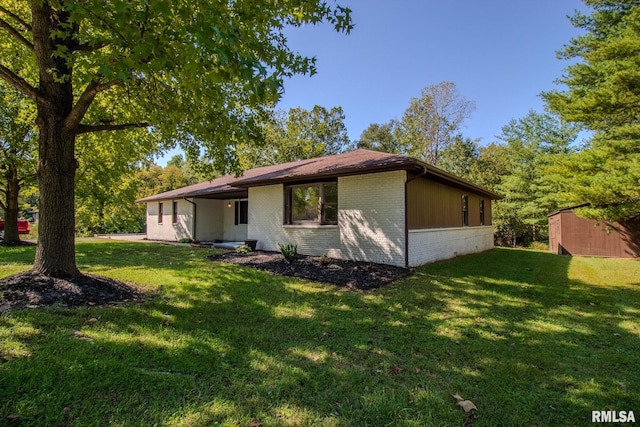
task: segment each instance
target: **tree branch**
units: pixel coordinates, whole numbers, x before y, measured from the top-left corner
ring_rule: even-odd
[[[34,45],[21,34],[21,33],[8,23],[2,19],[0,19],[0,28],[3,28],[8,31],[11,36],[32,51],[34,50]]]
[[[10,11],[4,7],[0,5],[0,12],[1,12],[7,15],[12,18],[24,27],[24,29],[30,32],[32,32],[32,28],[30,24],[29,24],[21,18],[16,14]]]
[[[40,96],[39,91],[28,83],[25,79],[21,77],[16,74],[11,70],[1,64],[0,65],[0,77],[19,91],[31,99],[35,101],[39,100]]]
[[[92,125],[88,125],[82,124],[78,125],[76,133],[77,135],[87,133],[105,131],[115,131],[127,129],[148,127],[149,123],[144,122],[140,123],[113,124]]]
[[[78,100],[65,120],[64,126],[68,131],[79,126],[87,111],[97,94],[121,83],[122,79],[117,79],[112,81],[104,83],[100,83],[99,81],[93,81],[89,84],[87,86]]]

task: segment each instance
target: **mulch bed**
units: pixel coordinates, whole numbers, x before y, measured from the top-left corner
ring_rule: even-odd
[[[14,247],[17,246],[34,246],[37,244],[32,242],[19,240],[17,241],[13,241],[5,242],[4,240],[0,240],[0,246]]]
[[[144,293],[139,289],[110,278],[88,274],[81,274],[69,279],[60,279],[33,273],[29,271],[4,278],[0,282],[0,313],[11,309],[32,308],[56,305],[69,307],[114,305],[124,303],[144,300]]]
[[[209,259],[255,268],[286,276],[298,277],[320,282],[329,283],[341,286],[365,290],[377,288],[409,275],[410,269],[394,266],[367,262],[332,259],[327,259],[323,262],[322,257],[314,256],[300,255],[291,263],[286,262],[279,252],[255,251],[245,254],[230,252],[208,256]]]

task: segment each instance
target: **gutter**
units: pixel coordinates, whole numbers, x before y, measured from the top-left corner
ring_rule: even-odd
[[[425,165],[421,165],[423,170],[417,175],[408,179],[406,179],[404,189],[404,200],[405,230],[405,268],[409,268],[409,240],[408,217],[407,201],[408,191],[408,183],[417,179],[427,174],[428,170]],[[408,171],[406,171],[407,175],[408,177]]]
[[[196,203],[190,200],[189,200],[185,197],[183,197],[183,200],[187,201],[188,203],[192,204],[193,208],[193,217],[192,236],[192,240],[194,241],[198,240],[196,238],[196,233],[197,205]]]

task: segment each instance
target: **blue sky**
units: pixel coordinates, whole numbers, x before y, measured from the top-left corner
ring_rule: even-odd
[[[510,120],[525,116],[530,109],[542,111],[543,103],[539,96],[540,92],[560,87],[555,82],[569,63],[556,58],[556,52],[580,32],[570,24],[568,17],[577,9],[585,11],[586,7],[580,0],[339,0],[338,4],[350,6],[355,27],[350,35],[339,34],[326,25],[297,28],[289,31],[288,40],[292,49],[308,56],[316,56],[318,73],[312,77],[297,76],[285,82],[285,93],[277,108],[303,107],[310,110],[316,104],[326,107],[341,106],[346,116],[345,123],[351,140],[357,140],[370,123],[385,123],[394,118],[399,120],[413,97],[419,97],[422,89],[443,81],[453,81],[461,95],[475,102],[476,109],[461,131],[467,137],[481,139],[481,145],[493,142]]]

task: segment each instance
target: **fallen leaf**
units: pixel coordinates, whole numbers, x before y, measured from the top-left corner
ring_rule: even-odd
[[[11,415],[7,416],[7,421],[12,423],[17,422],[21,419],[20,418],[18,415]]]
[[[83,333],[80,331],[74,331],[73,336],[78,339],[82,340],[92,343],[95,341],[93,339],[88,337]]]
[[[73,408],[73,406],[68,406],[63,408],[63,412],[67,414],[71,412],[72,412]]]
[[[477,410],[477,408],[473,402],[469,400],[466,400],[458,394],[454,394],[456,395],[451,395],[458,401],[458,405],[462,407],[466,413],[470,412],[472,410]]]
[[[92,324],[96,323],[97,321],[98,323],[98,319],[96,318],[90,318],[87,322],[87,323]]]
[[[478,409],[472,401],[468,400],[462,400],[464,401],[459,401],[458,404],[460,406],[464,409],[465,412],[469,412],[472,410],[476,410]]]

